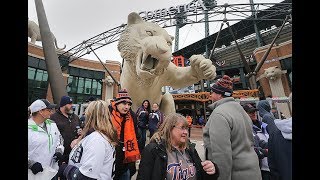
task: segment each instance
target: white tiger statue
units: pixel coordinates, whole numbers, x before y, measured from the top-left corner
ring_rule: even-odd
[[[174,89],[189,86],[198,82],[203,79],[214,79],[216,76],[216,67],[213,65],[211,60],[207,59],[202,55],[194,55],[190,57],[190,66],[186,67],[178,67],[173,63],[171,62],[172,52],[172,43],[174,38],[167,33],[167,31],[156,24],[151,22],[146,22],[135,12],[128,14],[128,20],[127,25],[120,37],[118,44],[118,48],[124,61],[120,82],[121,88],[126,88],[133,101],[132,109],[135,111],[141,104],[143,100],[148,99],[152,103],[156,103],[160,104],[160,110],[166,114],[175,111],[174,99],[170,93],[166,93],[162,96],[162,87],[167,86],[173,87]]]
[[[282,70],[277,66],[271,66],[273,67],[269,67],[265,69],[264,68],[264,73],[257,78],[256,81],[257,81],[265,77],[266,78],[270,80],[276,80],[282,76],[280,75],[287,73],[287,70]]]
[[[36,41],[42,41],[41,37],[40,30],[39,26],[33,21],[28,19],[28,37],[32,38],[31,39],[31,43],[35,44]],[[54,44],[57,50],[62,50],[66,48],[66,46],[65,44],[63,48],[59,48],[57,44],[57,41],[53,33],[51,32],[52,37],[54,42]]]

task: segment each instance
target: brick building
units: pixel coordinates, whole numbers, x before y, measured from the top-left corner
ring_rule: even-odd
[[[286,70],[287,72],[288,73],[284,74],[281,75],[281,79],[285,95],[289,96],[292,86],[291,88],[292,78],[291,80],[292,74],[292,40],[289,40],[275,45],[272,47],[270,52],[265,61],[258,72],[256,77],[258,77],[264,73],[264,69],[266,69],[273,66],[277,66],[282,70]],[[259,82],[266,97],[271,96],[272,96],[271,89],[268,80],[265,78],[260,78]],[[261,47],[260,47],[254,50],[253,53],[258,64],[260,62],[265,53],[269,47],[269,45]]]
[[[62,69],[62,73],[68,95],[72,97],[75,104],[83,104],[90,96],[100,99],[106,100],[115,97],[118,91],[118,87],[116,83],[109,83],[112,79],[101,63],[98,61],[80,58],[75,60],[70,63],[66,60],[60,57],[59,57],[61,53],[58,52],[59,61],[61,66],[65,65]],[[47,98],[51,103],[53,100],[50,85],[48,81],[48,75],[42,47],[28,42],[28,104],[39,98]],[[115,79],[118,81],[120,80],[120,75],[121,63],[117,61],[112,61],[106,60],[104,64]]]

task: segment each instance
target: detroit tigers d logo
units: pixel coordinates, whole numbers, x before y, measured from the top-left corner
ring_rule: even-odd
[[[128,140],[126,143],[126,147],[127,151],[132,152],[130,151],[135,151],[136,150],[135,146],[135,142],[134,144],[133,140]]]

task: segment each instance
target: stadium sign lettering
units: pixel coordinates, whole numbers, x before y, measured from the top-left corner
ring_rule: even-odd
[[[176,6],[172,6],[168,8],[159,9],[154,11],[143,11],[138,14],[145,20],[149,20],[155,18],[160,18],[164,17],[168,15],[174,15],[182,13],[189,12],[197,13],[198,10],[204,11],[202,10],[208,10],[205,6],[202,0],[198,0],[197,2],[192,2],[188,4],[185,4]]]

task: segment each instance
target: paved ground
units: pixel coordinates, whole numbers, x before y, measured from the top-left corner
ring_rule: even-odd
[[[202,134],[203,134],[202,128],[192,128],[191,131],[191,136],[190,138],[191,142],[197,143],[196,144],[196,148],[199,155],[202,160],[206,159],[204,158],[204,152],[203,142],[203,138]]]
[[[191,134],[190,138],[191,142],[196,143],[196,148],[199,155],[202,160],[204,160],[204,152],[202,136],[202,128],[200,128],[196,126],[194,126],[191,130]],[[130,179],[132,180],[136,180],[136,177],[137,173]],[[148,134],[147,132],[147,139],[146,143],[147,145],[149,141]],[[137,170],[138,171],[139,164],[138,163],[136,164]]]

